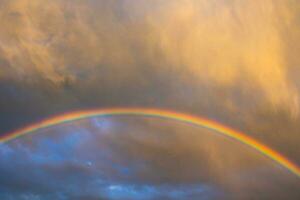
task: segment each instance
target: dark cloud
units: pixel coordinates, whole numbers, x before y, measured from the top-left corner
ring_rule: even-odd
[[[0,149],[1,157],[1,186],[1,197],[16,199],[36,198],[41,199],[80,199],[84,198],[91,199],[97,198],[110,199],[188,199],[192,198],[211,199],[253,199],[272,198],[283,199],[287,196],[291,199],[297,199],[300,195],[297,189],[300,183],[298,178],[282,167],[253,150],[222,136],[199,127],[192,127],[181,123],[165,120],[131,117],[100,117],[49,128],[1,145]]]
[[[167,109],[204,116],[244,132],[280,152],[296,163],[300,164],[299,135],[299,72],[299,4],[297,0],[276,1],[267,0],[258,2],[248,0],[243,2],[232,0],[178,0],[174,1],[164,0],[147,1],[143,0],[96,0],[81,1],[55,0],[15,0],[11,1],[5,0],[0,2],[0,106],[0,135],[51,116],[76,110],[109,107],[151,107]],[[167,159],[161,155],[148,153],[171,149],[169,153],[187,157],[179,153],[183,149],[188,152],[185,146],[175,150],[177,142],[171,142],[168,147],[163,144],[143,144],[134,137],[128,137],[124,143],[116,145],[124,151],[132,144],[145,150],[138,155],[154,162]],[[61,174],[85,172],[89,178],[89,172],[86,165],[82,166],[71,161],[61,167],[45,164],[45,169]],[[208,174],[223,173],[222,168],[225,161],[200,170]],[[175,170],[170,174],[168,168],[177,164],[170,162],[161,169],[176,182],[180,173]],[[219,151],[207,147],[204,158],[209,164],[208,154],[214,159],[222,155]],[[30,159],[30,153],[20,150],[23,154],[18,157],[22,162],[26,159]],[[83,197],[75,196],[71,199],[94,199],[87,192]],[[243,160],[245,166],[257,166],[257,162]],[[40,198],[22,193],[19,199]],[[31,182],[25,177],[16,188],[23,188],[24,183]],[[198,178],[193,173],[189,173],[187,168],[182,175]],[[49,149],[60,149],[55,143],[51,144],[46,143]],[[93,152],[98,147],[91,145],[88,149]],[[241,161],[239,157],[233,161],[232,166]],[[38,190],[43,191],[43,184],[37,184]],[[148,125],[141,120],[141,129]],[[231,151],[230,145],[226,145],[226,151]],[[73,141],[77,139],[72,137],[65,139]],[[53,162],[60,158],[48,158]],[[133,148],[132,152],[139,152],[137,148]],[[14,197],[5,196],[4,200]],[[185,144],[189,141],[179,140]],[[130,190],[136,186],[129,185]],[[187,159],[183,162],[193,162]]]

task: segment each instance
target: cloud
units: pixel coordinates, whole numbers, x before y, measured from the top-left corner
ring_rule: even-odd
[[[38,0],[10,1],[1,1],[0,12],[0,109],[0,130],[1,134],[54,115],[76,110],[109,107],[152,107],[168,109],[203,116],[244,132],[280,152],[299,164],[299,119],[298,109],[300,84],[299,79],[299,8],[297,0],[275,1],[267,0],[256,2],[251,1],[199,0],[175,0],[135,1],[131,0],[95,1]],[[216,159],[223,151],[203,145],[203,150],[211,156],[211,160],[204,156],[208,163],[215,162],[208,168],[223,174],[222,162]],[[89,165],[88,159],[84,166],[75,167],[73,162],[68,164],[68,169],[83,170]],[[162,144],[149,142],[147,151],[153,151],[153,146]],[[227,164],[235,166],[239,159],[230,159]],[[117,166],[115,170],[130,173],[128,169]],[[111,121],[103,122],[110,133]],[[168,174],[168,167],[175,163],[167,163],[164,173]],[[133,140],[129,141],[138,146],[141,141]],[[158,159],[147,154],[147,158],[154,161]],[[245,161],[245,167],[250,166],[253,161],[249,162]],[[50,166],[49,170],[61,170]],[[175,149],[170,153],[179,154]],[[179,140],[185,144],[189,141]],[[184,144],[180,150],[186,149]],[[50,146],[55,144],[44,143]],[[82,198],[94,198],[88,196]],[[60,159],[55,157],[49,159]]]
[[[198,78],[231,86],[237,84],[242,80],[249,83],[248,87],[259,87],[269,101],[275,105],[282,102],[292,104],[297,103],[297,93],[292,82],[289,81],[287,65],[283,46],[285,41],[284,37],[280,31],[282,25],[289,23],[289,19],[293,13],[289,12],[289,4],[270,1],[266,1],[258,3],[251,1],[242,2],[208,1],[177,1],[167,8],[162,10],[162,14],[156,19],[156,12],[154,16],[154,24],[158,24],[156,28],[160,36],[162,48],[168,60],[175,66],[194,72]]]
[[[85,80],[92,81],[108,71],[113,74],[106,77],[112,82],[128,80],[140,75],[146,66],[152,70],[165,70],[176,70],[180,73],[185,73],[203,82],[230,87],[235,87],[242,82],[244,89],[254,88],[275,107],[281,104],[290,107],[297,113],[298,95],[295,84],[290,79],[287,54],[292,53],[284,46],[288,43],[285,37],[286,33],[293,33],[294,25],[292,20],[296,13],[291,1],[282,2],[264,1],[259,3],[250,1],[243,2],[179,0],[175,1],[157,1],[153,2],[141,1],[136,5],[130,1],[115,1],[107,2],[103,1],[71,2],[60,0],[45,2],[35,1],[5,1],[2,7],[3,11],[0,24],[4,27],[0,35],[3,65],[2,78],[10,78],[31,79],[39,76],[57,83],[62,83],[69,80]]]
[[[2,187],[0,197],[19,199],[25,199],[30,197],[40,199],[65,199],[71,197],[75,199],[85,198],[122,199],[187,199],[192,198],[221,199],[248,199],[289,195],[290,199],[296,199],[299,195],[296,189],[299,185],[299,180],[286,170],[252,150],[203,128],[186,126],[187,125],[166,120],[156,120],[149,118],[139,119],[124,116],[118,118],[100,117],[96,119],[100,122],[110,120],[111,124],[115,123],[119,126],[112,126],[109,131],[99,128],[94,119],[88,119],[50,128],[18,139],[0,146],[1,169],[0,178]]]

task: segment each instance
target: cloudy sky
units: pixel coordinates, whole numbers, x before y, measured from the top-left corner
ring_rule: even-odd
[[[293,0],[98,0],[1,0],[0,8],[0,135],[51,116],[82,109],[121,107],[154,107],[192,114],[208,118],[243,132],[284,155],[296,164],[300,166],[300,113],[299,109],[300,81],[300,1]],[[202,128],[191,127],[180,123],[157,119],[121,117],[104,117],[84,120],[55,127],[0,145],[0,199],[179,199],[200,197],[204,199],[274,199],[274,194],[279,199],[299,199],[300,180],[253,150]]]

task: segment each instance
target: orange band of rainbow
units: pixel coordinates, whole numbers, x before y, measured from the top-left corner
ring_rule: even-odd
[[[26,134],[36,131],[40,129],[64,123],[91,117],[100,116],[125,115],[133,115],[155,117],[170,119],[179,121],[199,126],[204,127],[217,132],[223,135],[227,136],[240,142],[251,147],[274,161],[283,166],[300,178],[300,168],[295,164],[290,161],[279,153],[250,137],[243,133],[239,132],[210,120],[186,114],[170,111],[158,109],[138,108],[115,108],[111,109],[88,110],[73,112],[59,116],[47,119],[38,123],[33,124],[26,127],[4,135],[5,136],[0,136],[0,142],[6,142],[19,137]]]

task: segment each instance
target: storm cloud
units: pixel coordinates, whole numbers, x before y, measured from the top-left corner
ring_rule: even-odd
[[[186,124],[163,119],[130,117],[99,117],[52,127],[30,134],[0,146],[1,160],[1,197],[7,199],[54,199],[102,199],[188,199],[192,198],[211,199],[262,199],[267,198],[286,199],[297,199],[300,194],[298,193],[299,179],[287,170],[252,149],[213,132],[200,127],[192,127]]]
[[[229,0],[112,0],[108,1],[104,0],[2,0],[0,7],[0,135],[48,117],[76,110],[113,107],[151,107],[167,109],[203,116],[244,132],[281,153],[300,165],[300,151],[298,147],[300,140],[299,92],[300,88],[299,75],[300,25],[300,8],[298,0],[247,0],[243,1]],[[224,149],[229,151],[230,145],[221,145]],[[94,198],[87,193],[82,199]],[[246,165],[258,164],[252,160]],[[209,155],[214,150],[205,151]],[[163,186],[156,190],[164,190]]]

